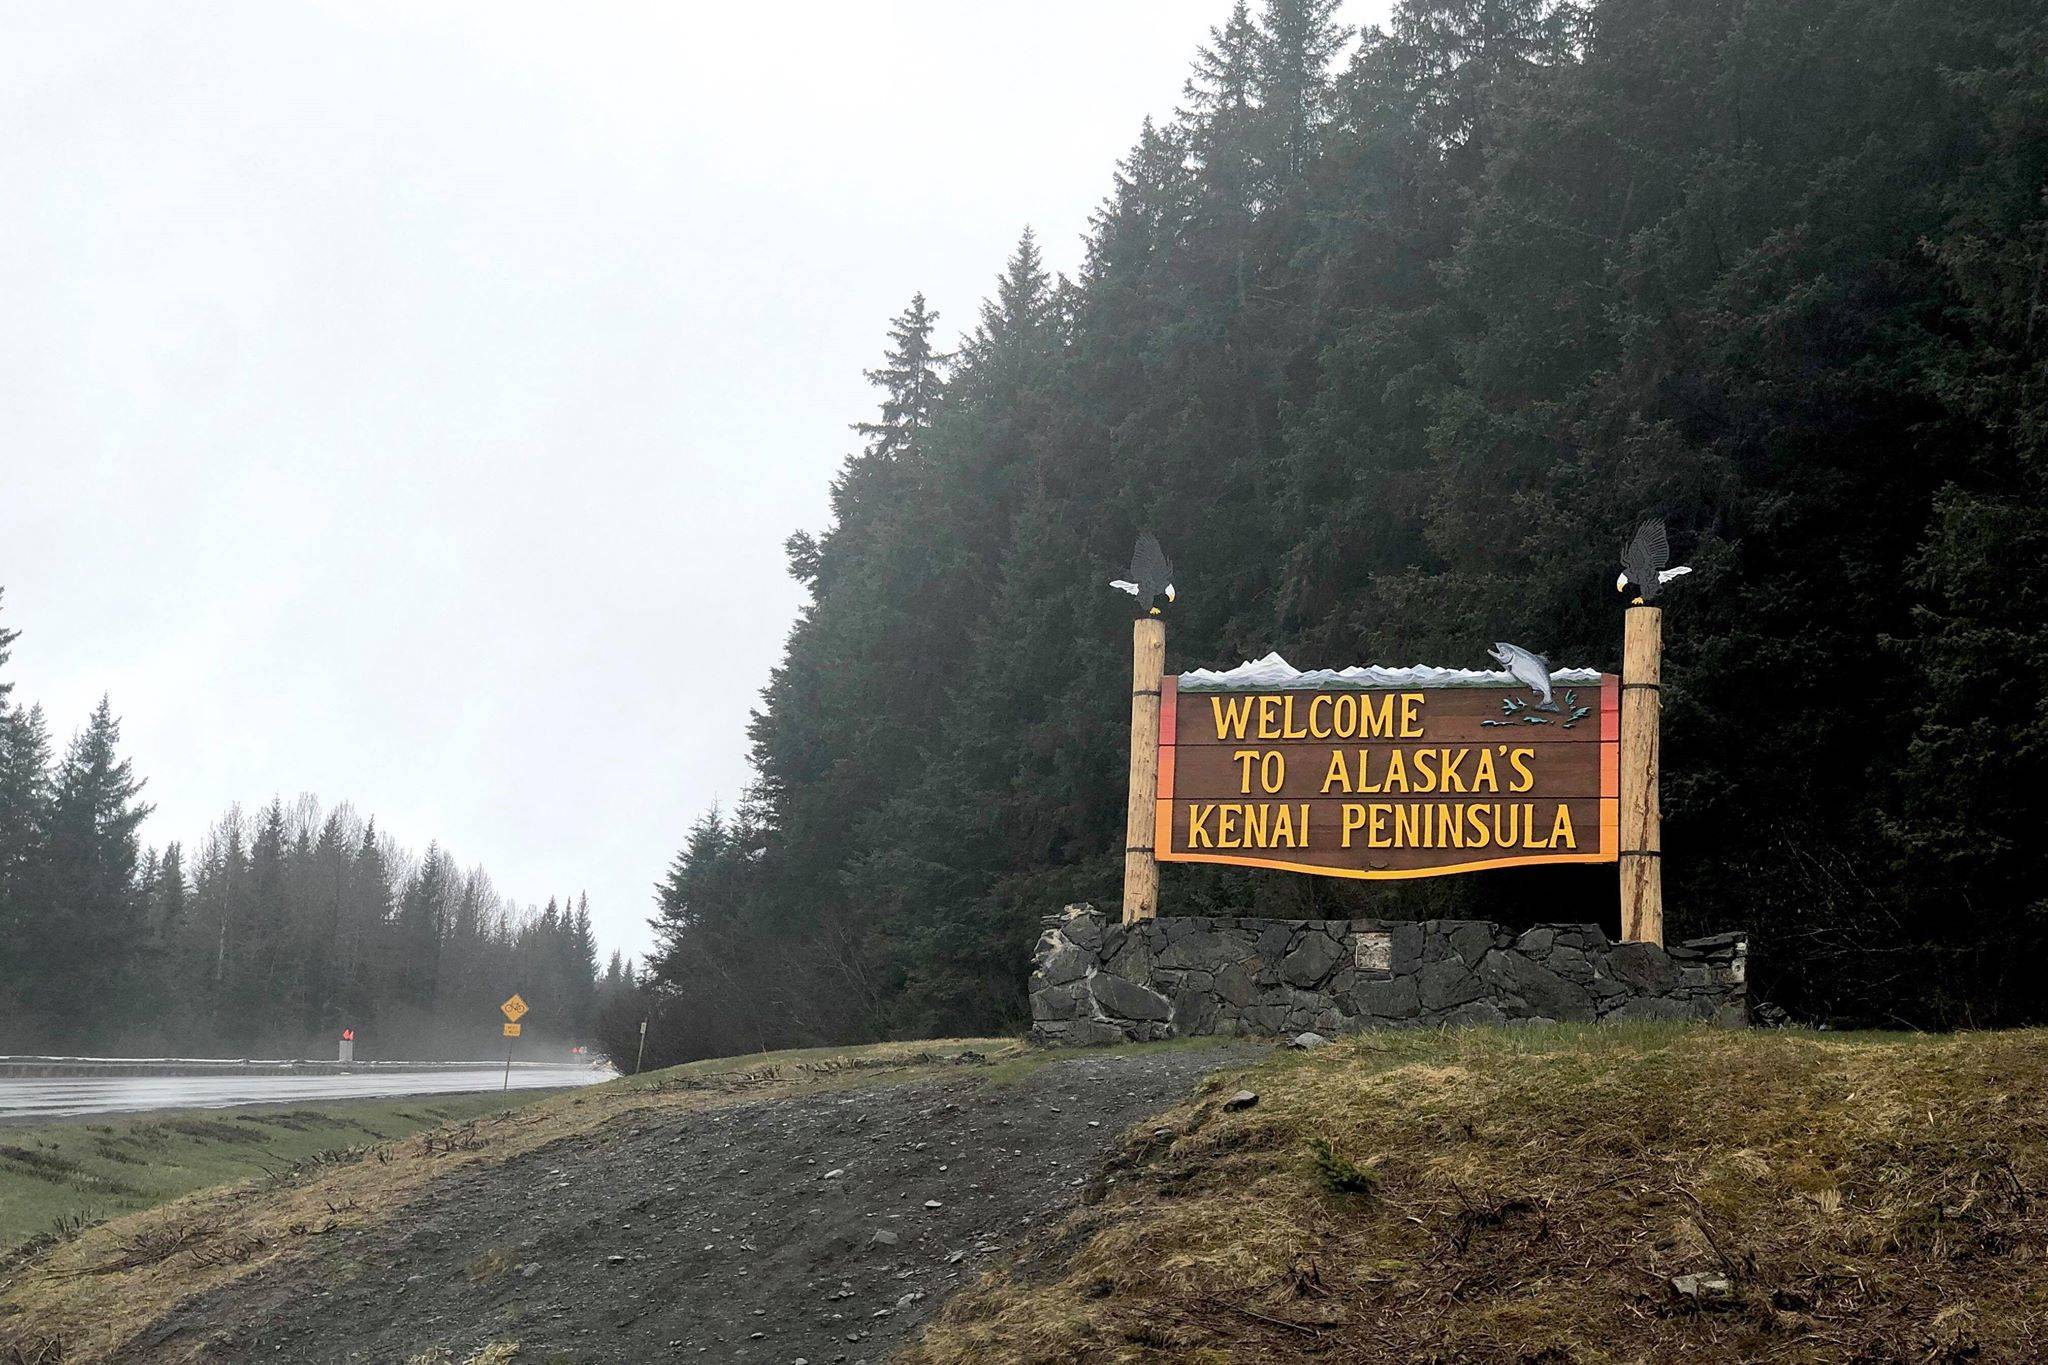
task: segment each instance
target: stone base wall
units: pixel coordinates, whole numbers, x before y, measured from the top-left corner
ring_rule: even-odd
[[[1366,1028],[1609,1020],[1699,1020],[1740,1027],[1748,1022],[1746,934],[1725,934],[1666,948],[1644,943],[1612,943],[1595,924],[1545,924],[1518,933],[1481,921],[1285,920],[1167,916],[1127,926],[1083,904],[1044,919],[1029,986],[1035,1040],[1049,1044],[1117,1043],[1206,1034],[1284,1035],[1310,1031],[1332,1035]]]

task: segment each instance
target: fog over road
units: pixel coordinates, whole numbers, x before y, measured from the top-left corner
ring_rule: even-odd
[[[0,1078],[0,1122],[170,1109],[213,1108],[264,1102],[315,1102],[337,1099],[497,1090],[507,1081],[503,1065],[480,1064],[474,1069],[409,1072],[392,1071],[321,1075],[104,1076]],[[509,1086],[519,1089],[582,1086],[613,1079],[615,1072],[578,1065],[513,1067]]]

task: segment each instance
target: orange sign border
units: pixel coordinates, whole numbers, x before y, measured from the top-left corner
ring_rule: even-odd
[[[1177,721],[1177,675],[1166,675],[1161,679],[1158,772],[1155,806],[1154,856],[1157,861],[1221,864],[1361,880],[1405,880],[1519,866],[1618,862],[1619,756],[1619,719],[1620,679],[1614,674],[1601,674],[1600,742],[1601,746],[1600,851],[1594,852],[1484,859],[1433,867],[1409,869],[1345,868],[1234,854],[1178,852],[1172,849],[1171,837]]]

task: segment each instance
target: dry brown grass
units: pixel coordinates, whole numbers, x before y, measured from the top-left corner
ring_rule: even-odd
[[[1931,1036],[1749,1033],[1643,1026],[1368,1035],[1252,1072],[1258,1106],[1227,1114],[1219,1102],[1241,1078],[1215,1077],[1202,1096],[1129,1134],[1103,1195],[1061,1228],[1050,1273],[1000,1273],[954,1300],[907,1355],[912,1361],[1864,1361],[2048,1361],[2048,1032]],[[1672,1276],[1725,1275],[1731,1292],[1705,1303],[1675,1293]]]
[[[459,1363],[452,1352],[438,1348],[416,1354],[406,1360],[405,1365],[509,1365],[521,1356],[521,1348],[517,1342],[498,1342],[485,1346]]]
[[[212,1189],[92,1228],[26,1262],[0,1269],[0,1365],[49,1360],[73,1364],[103,1359],[180,1302],[303,1251],[334,1231],[384,1222],[420,1195],[430,1182],[474,1165],[501,1162],[558,1141],[590,1135],[627,1115],[848,1084],[861,1075],[896,1073],[907,1078],[950,1063],[964,1047],[985,1058],[1005,1058],[1023,1051],[1013,1040],[969,1040],[792,1052],[693,1064],[555,1097],[526,1107],[368,1148],[347,1161],[311,1163],[271,1178]]]

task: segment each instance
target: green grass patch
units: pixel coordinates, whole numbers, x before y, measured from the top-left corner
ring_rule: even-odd
[[[531,1091],[348,1100],[316,1105],[299,1103],[68,1120],[0,1127],[0,1254],[42,1236],[68,1236],[92,1222],[154,1206],[197,1189],[337,1159],[348,1151],[441,1125],[518,1107],[556,1092]]]

